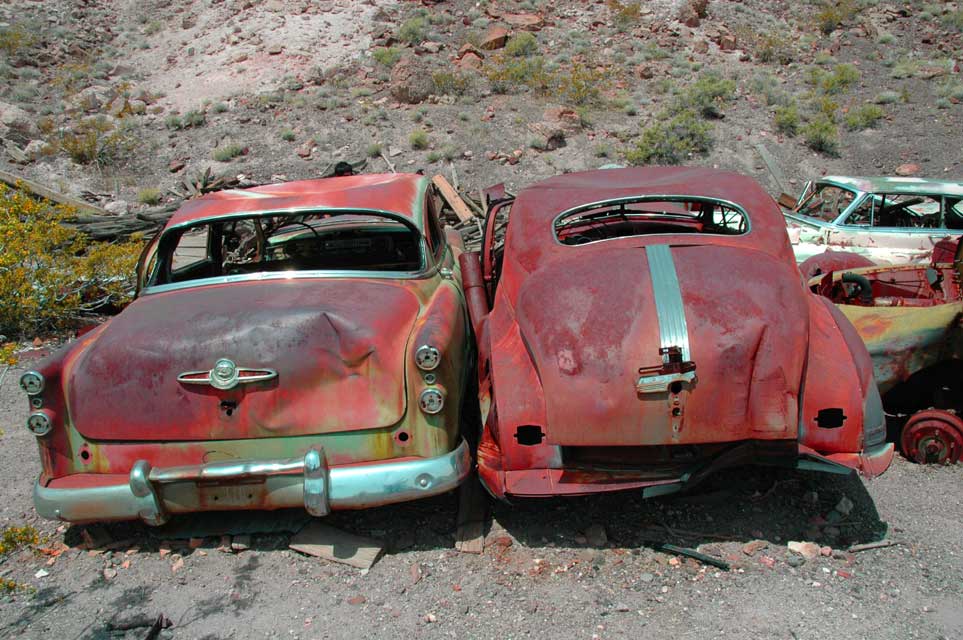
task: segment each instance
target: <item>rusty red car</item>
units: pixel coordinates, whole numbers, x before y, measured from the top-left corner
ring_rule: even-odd
[[[663,495],[691,485],[722,467],[751,463],[876,476],[892,462],[894,445],[887,443],[885,418],[867,350],[849,322],[831,302],[808,291],[799,274],[778,205],[754,180],[737,174],[701,168],[651,167],[597,170],[554,177],[523,189],[516,198],[495,199],[487,216],[481,250],[461,255],[465,292],[477,341],[479,392],[483,422],[477,453],[478,475],[490,493],[499,498],[576,494],[640,488],[645,496]],[[494,232],[508,222],[503,243]]]
[[[313,515],[415,499],[452,490],[471,472],[471,456],[460,425],[471,343],[458,262],[462,239],[440,223],[441,194],[424,176],[399,174],[339,177],[217,192],[185,203],[147,246],[138,265],[138,293],[131,304],[117,316],[74,341],[20,378],[31,407],[27,426],[37,437],[43,470],[34,490],[35,508],[44,517],[74,522],[138,519],[157,526],[176,513],[236,509],[270,509],[302,506]]]

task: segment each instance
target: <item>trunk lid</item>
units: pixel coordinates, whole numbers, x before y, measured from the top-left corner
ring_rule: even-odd
[[[535,364],[546,399],[546,435],[549,443],[570,446],[630,446],[726,442],[752,438],[795,438],[798,428],[798,397],[808,341],[808,307],[798,271],[768,255],[740,248],[716,245],[633,247],[623,245],[573,248],[571,257],[552,262],[528,278],[520,291],[516,311],[520,330]],[[664,362],[659,348],[682,345],[686,337],[697,380],[681,395],[682,405],[673,404],[669,392],[639,392],[640,369],[658,369]]]
[[[108,324],[94,342],[68,365],[66,377],[69,418],[87,439],[125,441],[188,441],[306,435],[387,427],[403,419],[406,410],[405,369],[407,340],[421,308],[418,299],[402,282],[321,278],[242,282],[180,290],[140,297]],[[207,384],[186,384],[177,377],[188,372],[209,371],[223,357],[240,367],[277,371],[275,378],[222,390]]]

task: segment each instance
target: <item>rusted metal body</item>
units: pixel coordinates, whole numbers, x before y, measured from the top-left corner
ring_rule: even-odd
[[[963,226],[963,183],[898,177],[856,177],[828,176],[808,183],[792,209],[784,213],[796,259],[801,262],[828,249],[846,251],[864,256],[878,264],[928,263],[935,243],[949,236],[958,235]]]
[[[911,458],[920,461],[955,462],[963,449],[963,429],[954,414],[963,411],[960,382],[963,371],[963,292],[961,288],[960,242],[955,240],[938,243],[931,263],[925,265],[879,266],[831,271],[810,280],[812,290],[832,300],[853,325],[866,345],[873,361],[874,373],[886,409],[897,426],[893,438],[901,442],[903,451]],[[946,440],[921,452],[921,441],[930,439],[934,431],[945,432]],[[932,407],[951,414],[912,416],[919,411],[928,412]]]
[[[46,415],[51,429],[37,437],[44,469],[34,492],[40,515],[71,521],[141,518],[155,525],[172,513],[206,510],[303,506],[317,516],[337,508],[360,508],[432,495],[455,487],[470,471],[470,454],[459,429],[462,399],[471,348],[456,245],[448,242],[438,220],[439,195],[424,176],[397,174],[331,178],[215,193],[185,204],[147,248],[138,269],[141,290],[124,312],[50,357],[37,368],[41,390],[30,394],[32,410]],[[402,239],[406,253],[417,258],[411,265],[373,266],[365,255],[386,242],[397,255]],[[238,220],[258,233],[244,259],[228,252]],[[208,239],[191,247],[197,261],[178,269],[178,252],[201,229]],[[264,220],[280,221],[269,238],[264,231]],[[28,393],[39,386],[25,376]]]
[[[541,496],[642,488],[646,496],[674,491],[720,468],[745,463],[786,465],[848,473],[855,468],[869,477],[884,472],[892,459],[893,447],[885,442],[885,421],[868,354],[851,325],[828,301],[810,293],[801,282],[778,207],[756,182],[740,175],[695,168],[608,169],[560,176],[523,189],[515,201],[496,203],[489,213],[482,253],[461,256],[470,312],[478,343],[479,394],[484,424],[477,455],[480,478],[494,496]],[[494,244],[495,218],[511,207],[503,253]],[[609,223],[635,230],[613,237],[599,236]],[[732,211],[740,214],[739,222],[725,222]],[[638,206],[658,208],[639,213]]]

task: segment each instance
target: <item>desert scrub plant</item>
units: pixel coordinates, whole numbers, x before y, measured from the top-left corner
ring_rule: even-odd
[[[778,132],[790,136],[795,136],[798,132],[800,127],[801,119],[797,105],[793,102],[788,105],[776,107],[774,114],[774,123]]]
[[[806,125],[802,127],[801,132],[804,138],[806,145],[813,150],[827,155],[834,156],[837,154],[838,144],[838,132],[836,124],[828,116],[823,113],[819,113],[812,118]]]
[[[640,138],[635,144],[635,148],[628,150],[625,155],[626,161],[633,165],[659,164],[674,165],[684,163],[692,155],[706,152],[712,147],[711,126],[693,109],[685,109],[677,112],[668,120],[659,120],[644,129]]]
[[[860,8],[854,0],[825,0],[816,15],[815,19],[817,27],[823,34],[828,35],[847,22],[853,19]]]
[[[68,207],[48,205],[35,200],[22,191],[0,185],[0,334],[26,337],[47,331],[69,328],[88,313],[107,306],[120,306],[129,301],[134,289],[134,268],[142,246],[139,238],[113,243],[93,243],[83,234],[65,223],[75,217],[75,212]]]
[[[837,94],[847,90],[850,86],[858,81],[860,77],[859,70],[854,66],[850,64],[837,64],[832,71],[827,71],[821,68],[815,67],[811,69],[809,73],[808,82],[826,94]]]
[[[72,128],[59,134],[59,139],[51,139],[51,144],[63,150],[76,163],[85,165],[94,164],[103,167],[116,163],[124,159],[137,146],[137,139],[126,124],[118,128],[105,117],[99,116],[83,120]]]
[[[213,159],[219,162],[229,162],[239,156],[244,154],[245,147],[237,143],[232,142],[216,148],[212,152]]]
[[[641,1],[623,3],[618,0],[607,0],[606,4],[611,14],[613,23],[619,31],[624,31],[634,26],[639,23],[641,16]]]
[[[162,200],[162,192],[156,188],[149,187],[147,188],[140,189],[137,194],[137,199],[140,203],[151,206],[159,204]]]
[[[490,57],[482,70],[490,83],[492,92],[502,94],[517,92],[528,88],[532,89],[535,93],[544,94],[548,92],[553,83],[554,78],[547,68],[546,62],[542,56],[533,56],[525,58],[514,58],[501,53]]]
[[[873,127],[877,122],[883,118],[885,114],[882,108],[874,104],[866,104],[852,109],[845,115],[844,120],[847,129],[856,131]]]
[[[512,57],[528,57],[537,54],[539,49],[536,37],[530,32],[524,31],[511,37],[507,42],[505,46],[505,54]]]
[[[11,57],[17,55],[23,50],[31,46],[36,40],[35,36],[27,29],[21,25],[15,24],[0,26],[0,51],[2,51]]]
[[[427,156],[427,162],[432,164],[437,162],[443,158],[443,154],[439,151],[430,151]]]
[[[4,528],[0,537],[0,555],[5,555],[20,548],[39,544],[41,539],[38,530],[34,527],[30,525],[22,526],[11,526]]]
[[[428,22],[424,17],[416,16],[405,21],[400,27],[397,35],[399,40],[407,43],[411,45],[415,45],[425,40],[427,34]]]
[[[288,128],[281,131],[280,136],[281,140],[288,142],[292,142],[296,140],[296,135],[293,130]]]
[[[382,145],[379,143],[370,143],[366,148],[365,152],[367,157],[372,158],[376,158],[380,156],[382,152]]]
[[[434,86],[435,93],[438,95],[452,95],[459,96],[467,94],[471,90],[472,84],[472,78],[467,74],[460,72],[439,71],[432,74],[432,79]]]
[[[206,114],[201,110],[191,110],[184,114],[182,121],[183,128],[194,128],[202,126],[206,123]]]
[[[226,112],[229,110],[229,106],[223,102],[217,102],[212,105],[211,109],[213,113],[218,114]]]
[[[411,132],[408,139],[410,147],[415,150],[421,150],[426,149],[429,145],[429,136],[424,130],[418,129]]]
[[[898,102],[900,99],[900,95],[898,92],[889,90],[881,92],[875,96],[874,103],[879,104],[890,104]]]
[[[557,75],[557,88],[559,97],[564,104],[579,106],[599,103],[601,96],[602,87],[607,77],[604,71],[576,62],[572,64],[567,71],[559,71]]]
[[[726,104],[734,95],[736,88],[736,84],[734,80],[723,78],[718,72],[708,71],[701,74],[694,82],[683,89],[673,100],[670,104],[670,111],[677,113],[693,110],[705,118],[716,118],[721,116],[720,107]]]
[[[393,67],[400,59],[402,55],[402,49],[399,47],[383,47],[375,48],[372,52],[372,56],[374,60],[383,66],[388,67]]]

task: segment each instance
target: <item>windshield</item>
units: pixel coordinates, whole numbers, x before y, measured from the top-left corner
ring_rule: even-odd
[[[796,209],[796,213],[804,215],[827,222],[834,222],[846,210],[856,197],[857,193],[835,185],[823,184],[816,186],[815,190],[806,197]]]
[[[155,266],[150,279],[151,284],[166,284],[222,276],[271,272],[334,270],[383,271],[413,272],[424,268],[424,259],[420,233],[408,223],[387,214],[325,211],[243,216],[201,222],[167,231],[161,241]]]
[[[739,235],[749,232],[749,219],[746,213],[734,204],[709,198],[689,196],[659,196],[623,198],[585,205],[564,213],[555,220],[555,235],[561,244],[574,245],[620,237],[673,233],[690,233],[724,235]]]

